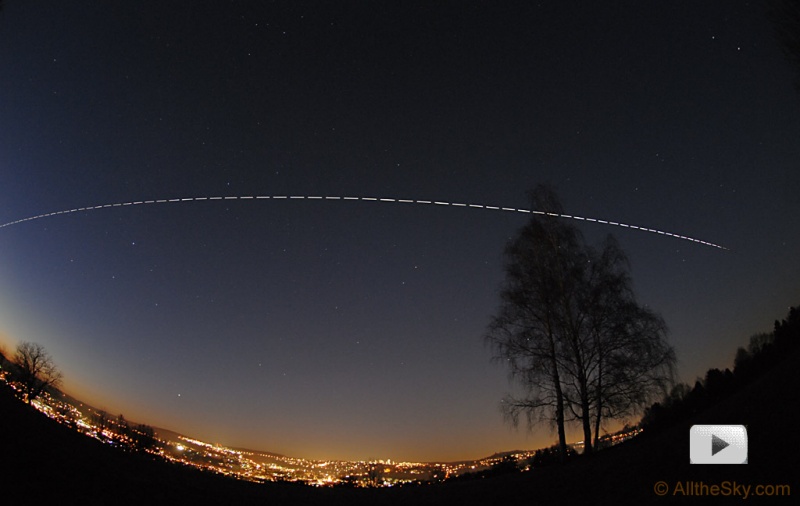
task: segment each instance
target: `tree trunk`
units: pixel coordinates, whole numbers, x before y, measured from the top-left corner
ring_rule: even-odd
[[[549,338],[549,358],[551,363],[553,387],[556,393],[556,419],[559,441],[558,445],[559,449],[559,460],[563,462],[566,458],[567,454],[567,446],[565,429],[564,400],[560,380],[554,337],[551,330],[548,336]],[[548,327],[552,324],[548,319]]]
[[[587,388],[584,380],[581,386],[582,390],[581,395],[581,414],[584,437],[584,455],[589,455],[593,452],[592,442],[591,413],[589,404]]]
[[[594,443],[594,448],[597,449],[599,442],[599,433],[601,422],[601,407],[599,403],[599,398],[598,400],[598,406],[595,420]]]
[[[594,448],[597,449],[599,442],[599,433],[601,424],[602,410],[602,375],[603,371],[602,366],[603,365],[602,358],[599,358],[598,373],[596,396],[596,410],[595,425]]]
[[[560,380],[557,369],[554,368],[553,380],[556,390],[556,418],[559,441],[559,461],[565,461],[567,454],[567,446],[565,430],[564,403],[563,394],[561,389]]]

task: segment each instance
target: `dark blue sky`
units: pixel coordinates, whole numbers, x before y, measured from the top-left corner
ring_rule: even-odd
[[[691,382],[709,367],[730,367],[735,349],[800,301],[797,220],[800,215],[800,97],[760,2],[546,2],[499,6],[494,2],[337,3],[287,2],[98,3],[8,0],[0,14],[0,223],[77,207],[150,199],[254,195],[320,195],[407,198],[526,207],[526,190],[543,181],[555,185],[568,213],[662,229],[725,245],[729,252],[652,234],[582,223],[578,225],[591,242],[613,232],[630,256],[638,299],[662,313],[670,327],[682,379]],[[65,372],[65,390],[114,413],[209,440],[312,458],[460,459],[550,444],[555,436],[545,427],[528,434],[505,427],[497,405],[509,387],[504,369],[492,363],[481,337],[498,303],[503,246],[525,222],[525,215],[463,208],[366,202],[236,200],[130,206],[55,216],[0,228],[0,340],[9,349],[22,340],[42,342]]]

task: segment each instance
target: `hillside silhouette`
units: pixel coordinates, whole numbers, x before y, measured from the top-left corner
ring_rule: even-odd
[[[469,481],[388,489],[316,488],[285,483],[252,484],[159,461],[147,455],[124,452],[77,433],[53,421],[14,397],[7,387],[0,388],[0,474],[3,478],[2,497],[9,504],[30,504],[54,501],[60,504],[207,504],[212,502],[246,504],[511,504],[521,500],[533,504],[602,504],[701,503],[734,498],[658,497],[652,492],[655,482],[700,481],[711,484],[730,480],[742,484],[789,484],[796,495],[800,490],[795,469],[799,443],[795,435],[798,419],[796,407],[800,402],[796,369],[800,359],[798,349],[754,382],[700,414],[653,435],[644,435],[589,457],[529,472]],[[749,431],[749,463],[745,465],[690,465],[688,461],[688,432],[692,424],[745,424]],[[751,497],[748,501],[768,498]]]

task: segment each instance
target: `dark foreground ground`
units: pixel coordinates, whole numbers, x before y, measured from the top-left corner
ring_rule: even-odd
[[[589,458],[526,473],[442,485],[370,490],[336,488],[322,489],[286,484],[255,484],[237,481],[150,459],[142,455],[123,453],[61,426],[15,399],[5,387],[0,388],[0,503],[5,504],[238,504],[280,505],[295,504],[355,505],[526,504],[728,504],[795,504],[800,494],[800,437],[798,433],[800,353],[795,353],[756,383],[693,419],[654,436],[645,435]],[[689,427],[693,424],[746,424],[749,436],[749,465],[689,465]],[[678,482],[688,490],[692,483],[719,484],[741,485],[790,485],[792,497],[750,497],[744,502],[741,496],[704,497],[672,495]],[[667,482],[668,494],[662,497],[653,491],[659,481]]]

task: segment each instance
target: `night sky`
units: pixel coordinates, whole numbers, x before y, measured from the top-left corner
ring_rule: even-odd
[[[6,0],[0,13],[0,224],[51,212],[130,201],[221,196],[294,195],[395,198],[527,207],[526,190],[543,181],[555,186],[568,213],[660,229],[724,245],[723,250],[660,235],[598,224],[574,222],[592,243],[613,232],[628,253],[639,300],[664,315],[678,356],[680,379],[692,383],[710,367],[730,367],[736,349],[799,303],[800,99],[763,4],[742,1],[500,2],[117,2]],[[0,342],[10,351],[22,339],[44,344],[64,373],[64,390],[114,414],[210,441],[309,458],[431,460],[475,459],[503,450],[538,448],[556,441],[551,428],[512,430],[503,421],[498,402],[512,387],[481,338],[499,302],[504,245],[527,220],[524,214],[450,206],[361,201],[251,199],[182,202],[116,207],[47,217],[0,228]]]

